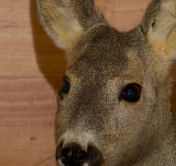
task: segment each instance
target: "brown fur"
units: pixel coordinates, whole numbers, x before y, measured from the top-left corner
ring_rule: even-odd
[[[81,145],[82,149],[86,151],[88,144],[91,143],[102,153],[104,161],[101,166],[176,166],[176,123],[170,111],[169,97],[171,92],[171,79],[169,72],[172,62],[176,57],[176,0],[154,0],[148,8],[141,24],[134,29],[128,32],[119,32],[108,25],[99,11],[95,7],[92,0],[37,0],[38,13],[42,24],[48,33],[54,40],[58,46],[65,49],[68,62],[66,74],[71,85],[69,93],[64,95],[62,101],[58,95],[58,110],[56,115],[55,128],[55,135],[56,145],[59,145],[60,141],[64,141],[63,147],[70,143],[75,142]],[[127,102],[118,98],[123,88],[130,83],[136,83],[142,86],[142,92],[140,100],[135,103]]]

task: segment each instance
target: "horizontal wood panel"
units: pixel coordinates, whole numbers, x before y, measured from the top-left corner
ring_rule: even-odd
[[[145,10],[148,5],[152,0],[124,0],[126,1],[122,0],[116,0],[115,7],[115,11],[124,11],[122,12],[127,11],[132,11]]]
[[[47,126],[45,125],[44,127],[30,126],[26,127],[26,126],[22,127],[21,125],[18,129],[18,127],[13,127],[7,128],[9,127],[0,128],[0,133],[1,135],[0,140],[1,144],[0,151],[0,165],[3,166],[33,166],[47,158],[55,154],[54,146],[53,131],[53,125]],[[54,165],[55,157],[53,156],[52,158],[45,162],[40,165],[49,166]]]
[[[140,24],[142,18],[144,14],[145,10],[136,10],[132,11],[123,11],[115,12],[115,28],[116,28],[120,31],[127,31],[135,27],[136,27],[136,25]]]

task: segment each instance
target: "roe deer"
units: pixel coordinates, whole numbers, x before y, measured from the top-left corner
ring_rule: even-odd
[[[58,93],[58,110],[56,114],[55,127],[56,155],[57,165],[66,166],[176,166],[176,122],[172,114],[169,99],[171,92],[171,81],[170,70],[172,63],[176,57],[176,0],[154,0],[149,6],[140,25],[133,29],[127,32],[120,32],[108,25],[100,11],[95,6],[93,0],[37,0],[38,15],[42,25],[58,46],[66,51],[66,56],[68,64],[65,76],[63,78],[63,84]]]

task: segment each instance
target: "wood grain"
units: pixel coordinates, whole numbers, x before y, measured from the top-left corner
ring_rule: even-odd
[[[21,0],[10,0],[5,3],[2,1],[0,8],[0,51],[1,49],[0,58],[0,136],[0,165],[5,166],[33,166],[37,163],[47,158],[55,153],[54,140],[53,136],[55,111],[56,111],[56,96],[55,94],[56,90],[60,85],[60,81],[65,69],[66,63],[64,57],[64,53],[56,47],[40,26],[38,20],[36,13],[34,0],[29,0],[25,1]],[[55,160],[54,156],[50,159],[40,164],[45,165],[54,165]]]
[[[0,0],[1,4],[0,9],[0,166],[33,166],[43,160],[55,154],[54,139],[54,118],[56,110],[56,91],[60,85],[60,81],[65,70],[66,64],[63,51],[59,50],[52,41],[46,34],[40,25],[36,13],[35,0],[10,0],[6,1]],[[112,26],[117,27],[122,30],[132,28],[139,22],[146,7],[150,0],[145,1],[133,0],[128,1],[116,0],[96,0],[96,3],[101,9]],[[53,157],[37,165],[49,166],[53,166],[55,162],[54,155]],[[175,102],[176,92],[174,88],[174,94],[171,99],[174,104]],[[176,79],[176,67],[172,72],[172,73]]]

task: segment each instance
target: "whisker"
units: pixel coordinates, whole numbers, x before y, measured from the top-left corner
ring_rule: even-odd
[[[35,164],[34,166],[38,166],[39,165],[52,158],[55,157],[55,153],[54,155],[50,156],[47,158]]]

